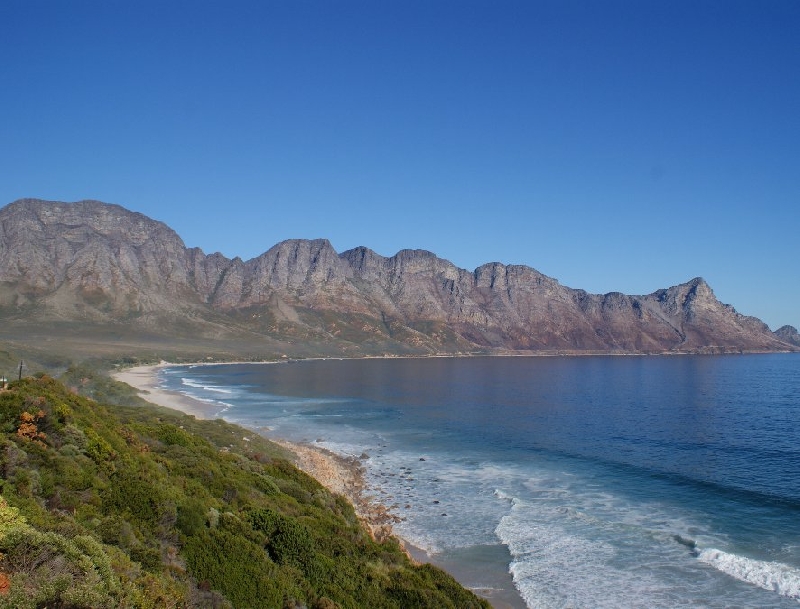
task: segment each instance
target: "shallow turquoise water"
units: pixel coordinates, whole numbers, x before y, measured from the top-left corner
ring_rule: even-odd
[[[800,355],[779,354],[726,356],[420,359],[308,361],[268,365],[173,367],[161,372],[164,386],[210,402],[226,419],[250,426],[268,426],[276,436],[311,441],[345,455],[367,454],[368,477],[375,493],[405,521],[395,528],[404,538],[446,561],[459,562],[474,588],[501,586],[508,572],[529,607],[731,607],[797,606],[800,598]]]

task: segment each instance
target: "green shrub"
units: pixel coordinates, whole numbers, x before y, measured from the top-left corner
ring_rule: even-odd
[[[166,445],[175,445],[187,447],[192,445],[192,437],[184,430],[173,424],[163,424],[159,426],[157,434],[158,439]]]
[[[83,450],[87,447],[87,442],[86,434],[79,428],[72,424],[66,424],[62,431],[62,440],[64,444],[71,444]]]
[[[205,503],[199,499],[189,498],[177,506],[177,518],[176,527],[185,535],[190,536],[196,534],[206,526],[206,510]]]
[[[117,455],[108,441],[102,437],[93,429],[90,428],[85,430],[86,441],[85,452],[92,460],[101,465],[104,465],[116,459]]]
[[[54,410],[57,420],[63,425],[67,424],[73,415],[72,409],[66,404],[60,403]]]
[[[281,457],[286,453],[266,440],[223,421],[202,421],[134,399],[138,407],[108,407],[73,394],[48,377],[23,380],[0,394],[0,486],[7,501],[0,500],[0,553],[4,554],[2,571],[10,577],[10,594],[0,597],[0,609],[7,607],[135,607],[145,609],[168,607],[307,607],[311,609],[384,609],[406,607],[489,607],[434,567],[413,567],[396,542],[375,543],[358,521],[352,507]],[[123,388],[94,377],[84,385],[83,371],[71,371],[78,385],[124,396]],[[46,442],[18,433],[21,412],[33,413],[37,430],[46,429]]]
[[[276,569],[262,548],[248,540],[218,528],[205,530],[188,540],[184,548],[187,563],[195,577],[201,582],[206,581],[211,588],[221,591],[237,608],[256,607],[281,607],[287,590],[282,585]]]
[[[9,506],[6,500],[0,495],[0,542],[8,532],[26,523],[25,516],[21,515],[19,509],[16,507]]]
[[[120,582],[111,569],[110,562],[101,545],[89,537],[81,536],[69,539],[52,532],[41,532],[29,526],[17,526],[8,532],[0,542],[0,548],[4,553],[4,566],[13,574],[11,578],[11,593],[1,600],[8,607],[42,607],[52,605],[71,607],[112,607],[117,605],[114,599],[121,590]]]
[[[149,545],[139,543],[130,547],[129,553],[132,560],[141,564],[141,566],[149,571],[157,571],[162,565],[161,553],[159,548]]]
[[[156,526],[167,507],[167,499],[159,480],[152,477],[145,471],[136,471],[134,464],[114,473],[110,478],[108,487],[102,495],[104,510],[108,513],[116,512],[127,516],[131,521],[150,526]]]
[[[279,487],[271,477],[264,475],[257,475],[254,480],[254,487],[266,495],[278,495],[282,492]]]
[[[275,531],[268,539],[267,546],[271,557],[280,564],[288,564],[299,568],[304,571],[310,568],[314,557],[314,544],[307,528],[296,520],[289,517],[283,517],[279,523]]]
[[[117,514],[112,514],[101,519],[96,528],[96,532],[100,537],[103,542],[117,545],[121,548],[126,549],[134,546],[139,543],[132,526],[129,522]]]
[[[0,394],[0,428],[3,433],[9,434],[15,432],[18,423],[18,419],[25,406],[25,397],[18,392],[12,391],[5,391]]]

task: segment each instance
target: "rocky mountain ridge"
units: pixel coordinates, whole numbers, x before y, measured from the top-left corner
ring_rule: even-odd
[[[419,353],[493,351],[602,352],[723,352],[793,350],[798,346],[790,332],[774,333],[759,319],[742,315],[717,300],[708,284],[700,278],[640,297],[616,293],[600,295],[569,288],[527,266],[487,263],[470,272],[423,250],[403,250],[388,259],[363,246],[337,254],[327,239],[283,241],[249,261],[186,247],[179,235],[164,224],[118,206],[94,201],[67,203],[22,199],[0,209],[0,320],[41,320],[53,324],[108,324],[153,332],[185,331],[211,339],[235,334],[256,342],[266,339],[320,344],[345,353]]]
[[[783,341],[792,345],[800,347],[800,334],[796,328],[790,325],[785,325],[775,331],[775,334]]]

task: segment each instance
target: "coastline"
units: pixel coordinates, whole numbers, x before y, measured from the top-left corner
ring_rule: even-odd
[[[367,495],[363,467],[357,458],[348,459],[325,449],[308,444],[290,442],[281,438],[267,437],[270,441],[283,447],[295,455],[295,464],[332,492],[345,496],[353,506],[357,515],[368,528],[376,540],[381,541],[393,535],[391,523],[399,521],[387,508]],[[214,419],[215,409],[212,405],[174,391],[164,390],[158,386],[157,373],[159,369],[172,365],[166,362],[160,364],[134,367],[115,372],[111,375],[115,380],[126,383],[140,391],[140,397],[157,405],[180,411],[200,419]],[[422,550],[415,549],[417,557]],[[406,546],[407,542],[401,539],[401,544]]]
[[[310,443],[297,443],[266,435],[267,439],[285,448],[295,455],[295,465],[315,479],[331,492],[344,496],[353,506],[357,516],[375,539],[380,542],[394,535],[411,560],[417,563],[431,563],[443,568],[461,582],[468,580],[467,574],[455,562],[440,563],[424,551],[395,534],[392,525],[401,520],[371,495],[365,481],[364,468],[358,458],[347,458]],[[176,365],[163,361],[158,364],[132,367],[112,372],[111,377],[138,390],[142,398],[157,405],[179,411],[200,419],[216,419],[216,408],[212,405],[177,392],[163,389],[158,386],[158,369]],[[489,601],[495,609],[516,609],[525,606],[508,576],[513,599],[500,599],[490,590],[471,588],[473,592]],[[518,597],[521,604],[515,602]]]
[[[158,364],[132,367],[112,372],[110,376],[115,380],[125,383],[138,390],[139,396],[149,402],[194,416],[199,419],[209,419],[214,418],[214,409],[211,405],[178,393],[161,389],[158,385],[157,373],[159,369],[172,365],[163,361]]]

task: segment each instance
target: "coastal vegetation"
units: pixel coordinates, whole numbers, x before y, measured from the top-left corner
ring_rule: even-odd
[[[325,609],[367,607],[489,607],[488,603],[460,586],[451,576],[431,565],[413,564],[395,538],[377,543],[359,521],[351,505],[291,464],[284,449],[249,431],[220,420],[206,421],[145,403],[126,386],[85,368],[70,368],[60,381],[45,374],[12,382],[0,397],[0,607],[237,607],[260,607]]]

